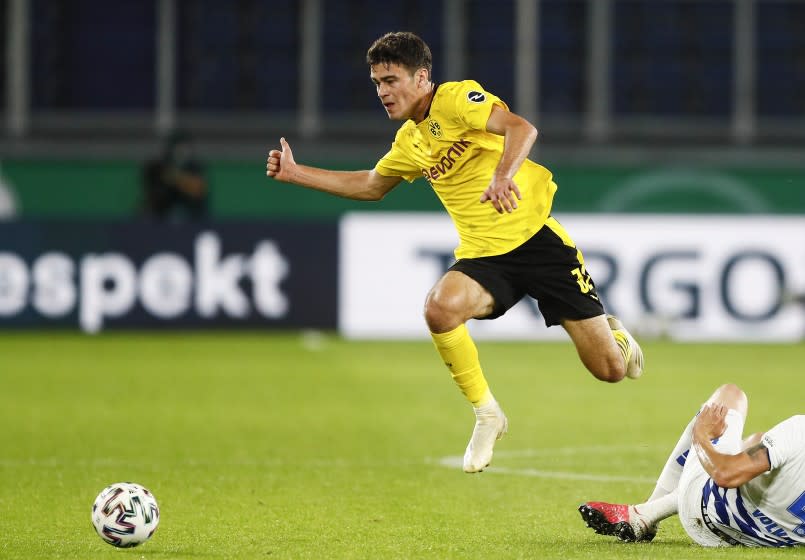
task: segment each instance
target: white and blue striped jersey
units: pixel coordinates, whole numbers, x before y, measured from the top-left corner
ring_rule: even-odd
[[[767,448],[771,467],[769,471],[734,489],[719,488],[710,478],[702,490],[702,516],[708,527],[728,543],[750,546],[779,547],[805,544],[805,415],[798,415],[787,419],[768,431],[762,438],[762,444]]]

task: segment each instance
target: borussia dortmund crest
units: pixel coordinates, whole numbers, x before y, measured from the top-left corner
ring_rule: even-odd
[[[440,126],[438,122],[434,120],[430,119],[428,122],[429,131],[434,137],[438,139],[442,137],[442,131]]]

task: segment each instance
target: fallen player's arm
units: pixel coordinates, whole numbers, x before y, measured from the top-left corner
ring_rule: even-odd
[[[765,433],[766,432],[758,432],[750,435],[743,440],[743,450],[745,451],[754,446],[760,443],[761,440]]]
[[[707,405],[701,411],[694,425],[693,434],[693,447],[704,469],[710,477],[721,488],[735,488],[740,486],[759,475],[768,471],[771,467],[767,448],[760,442],[760,438],[750,437],[743,451],[734,455],[721,453],[716,449],[711,440],[723,434],[725,427],[724,421],[727,410],[723,405]]]

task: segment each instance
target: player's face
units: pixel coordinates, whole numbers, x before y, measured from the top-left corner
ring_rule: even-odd
[[[404,120],[417,117],[419,112],[423,113],[430,91],[428,75],[425,69],[418,70],[412,74],[407,68],[394,63],[372,65],[370,76],[377,89],[377,93],[390,119],[395,120]]]

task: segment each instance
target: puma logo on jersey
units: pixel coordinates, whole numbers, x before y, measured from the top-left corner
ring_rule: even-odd
[[[485,100],[485,95],[483,92],[475,91],[470,91],[467,95],[468,101],[475,103],[483,103]]]
[[[444,156],[433,166],[428,169],[422,168],[422,175],[430,182],[431,182],[446,174],[453,166],[471,144],[468,140],[460,140],[453,143]]]

